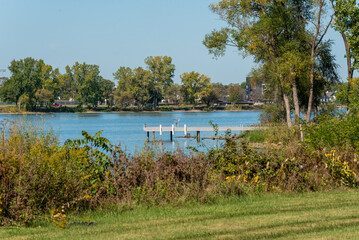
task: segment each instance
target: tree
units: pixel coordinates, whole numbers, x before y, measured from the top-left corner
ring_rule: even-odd
[[[245,89],[243,89],[241,85],[237,84],[231,84],[228,86],[228,90],[229,100],[233,103],[238,103],[244,100]]]
[[[197,72],[191,71],[193,72],[185,73],[181,74],[180,79],[181,77],[182,86],[181,90],[184,96],[184,98],[185,102],[193,104],[196,104],[198,100],[208,97],[212,89],[210,78],[204,75]]]
[[[113,92],[115,85],[111,80],[103,79],[102,79],[100,83],[101,89],[101,98],[100,96],[101,102],[106,102],[107,106],[112,106],[113,104]]]
[[[314,94],[315,66],[315,62],[317,54],[317,48],[321,43],[324,37],[327,32],[329,27],[332,22],[334,14],[331,15],[330,20],[325,26],[324,24],[324,30],[323,27],[322,22],[325,15],[325,11],[326,1],[324,0],[313,1],[313,8],[312,13],[310,18],[303,18],[308,22],[312,24],[314,30],[311,32],[310,53],[310,70],[309,79],[310,83],[309,88],[309,94],[307,112],[305,118],[306,121],[309,122],[311,116],[314,99],[315,98]]]
[[[41,89],[37,90],[35,94],[36,101],[41,105],[45,103],[49,108],[58,96],[59,96],[60,92],[60,88],[61,88],[59,80],[59,71],[57,68],[53,70],[51,66],[49,65],[45,65],[42,69],[42,82],[41,86],[42,85]]]
[[[143,69],[144,68],[139,67],[133,70],[133,74],[130,80],[129,91],[130,91],[135,102],[138,107],[141,108],[145,106],[151,102],[152,98],[151,94],[152,76],[151,72]]]
[[[183,100],[183,98],[181,90],[181,86],[177,84],[171,84],[165,91],[163,97],[164,95],[164,99],[168,102],[166,103],[173,103],[175,104]]]
[[[59,90],[59,97],[62,99],[66,99],[74,101],[74,100],[78,98],[78,87],[76,83],[73,80],[70,73],[71,71],[71,70],[69,66],[66,66],[66,73],[64,74],[59,74],[59,77],[58,75],[60,89]]]
[[[36,99],[40,105],[45,104],[49,107],[50,107],[53,101],[54,97],[54,96],[49,90],[45,89],[40,89],[36,91],[35,95]]]
[[[153,80],[152,82],[152,73],[149,71],[139,67],[133,70],[129,68],[124,67],[120,67],[114,75],[118,81],[118,85],[117,89],[115,93],[116,98],[119,104],[123,106],[127,106],[133,104],[141,108],[149,104],[152,99],[151,92]]]
[[[150,71],[152,75],[152,82],[150,85],[150,89],[151,93],[153,102],[153,106],[155,109],[158,105],[158,102],[161,100],[164,93],[169,86],[173,83],[172,79],[174,75],[175,67],[172,63],[172,58],[165,56],[158,56],[152,57],[146,57],[145,61],[148,71]]]
[[[292,126],[291,113],[291,106],[290,101],[292,97],[294,103],[296,119],[300,118],[300,106],[298,89],[302,89],[303,86],[308,86],[309,90],[307,105],[308,112],[311,112],[314,97],[315,76],[317,49],[328,29],[329,24],[322,27],[322,21],[324,17],[325,4],[324,0],[303,1],[289,0],[275,1],[277,0],[249,0],[243,1],[223,0],[218,3],[211,6],[212,11],[218,14],[228,25],[220,30],[215,30],[205,36],[203,43],[215,57],[224,55],[227,46],[233,46],[243,53],[252,55],[257,63],[261,64],[260,68],[268,73],[271,77],[269,80],[272,87],[276,93],[281,95],[286,112],[286,119],[288,126]],[[304,71],[308,75],[303,79],[298,79],[303,76]],[[314,28],[308,27],[309,23],[313,23]],[[303,63],[309,65],[303,67]],[[301,82],[302,86],[298,86]],[[309,84],[305,83],[307,80]]]
[[[303,41],[305,27],[301,16],[305,14],[304,9],[306,9],[305,2],[301,1],[273,1],[263,0],[249,1],[241,1],[223,0],[218,3],[211,6],[212,11],[218,14],[229,26],[218,31],[214,30],[211,34],[207,34],[203,43],[215,57],[224,55],[227,46],[233,46],[243,53],[252,55],[256,62],[263,64],[264,68],[269,72],[276,73],[279,63],[286,63],[280,60],[286,52],[298,49],[298,45]],[[286,111],[287,121],[288,125],[291,126],[290,100],[290,89],[293,83],[292,79],[282,74],[277,74],[273,79],[282,96]]]
[[[126,106],[134,103],[134,100],[132,96],[131,81],[134,73],[133,72],[131,68],[121,66],[113,75],[114,75],[114,79],[118,81],[118,85],[116,90],[115,91],[115,98],[118,104],[122,106]]]
[[[12,74],[10,78],[4,84],[2,88],[0,93],[3,100],[9,102],[14,102],[17,104],[21,103],[25,103],[26,109],[29,110],[34,110],[37,104],[38,96],[40,96],[38,91],[46,89],[46,95],[49,97],[50,94],[56,93],[56,86],[58,71],[58,69],[53,70],[51,66],[45,64],[43,60],[36,60],[32,58],[27,58],[16,61],[17,60],[12,61],[9,69]],[[53,96],[49,98],[48,97],[47,102],[51,102]]]
[[[78,105],[81,106],[85,103],[92,108],[96,107],[100,100],[101,94],[101,83],[104,79],[100,76],[99,65],[94,65],[86,64],[85,62],[81,64],[77,62],[71,67],[66,66],[66,74],[68,75],[63,78],[71,83],[72,89],[72,93],[76,100],[78,100]]]
[[[334,17],[335,17],[333,25],[334,29],[340,33],[342,37],[344,43],[346,54],[345,56],[347,61],[347,78],[348,82],[347,87],[347,93],[351,92],[351,87],[354,83],[352,81],[355,69],[358,69],[359,65],[359,30],[358,26],[359,22],[359,7],[356,3],[356,0],[331,0],[332,8],[334,11]],[[350,102],[349,94],[344,94],[347,96],[346,101],[347,106],[349,111]]]

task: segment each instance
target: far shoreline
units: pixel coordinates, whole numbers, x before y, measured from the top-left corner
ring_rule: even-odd
[[[12,107],[0,107],[0,114],[5,115],[36,115],[43,114],[66,113],[81,113],[85,114],[104,113],[155,113],[168,112],[166,113],[173,112],[173,113],[180,112],[194,112],[198,113],[203,112],[234,112],[257,111],[263,111],[263,105],[259,105],[255,106],[251,105],[246,105],[244,106],[232,106],[216,108],[210,108],[198,107],[194,109],[187,107],[183,107],[186,109],[180,109],[172,107],[168,107],[160,108],[156,110],[142,109],[143,110],[135,109],[128,109],[116,110],[118,109],[112,110],[107,107],[98,107],[96,110],[92,109],[86,109],[84,108],[80,109],[72,107],[65,106],[57,108],[45,109],[34,111],[21,111],[16,108]]]
[[[27,111],[23,112],[0,112],[0,115],[32,115],[49,114],[60,113],[81,114],[86,114],[105,113],[103,114],[110,113],[162,113],[191,112],[199,113],[220,112],[245,112],[258,111],[262,111],[262,109],[251,109],[247,110],[214,110],[210,111],[196,110],[182,110],[164,111],[160,111],[156,110],[152,111],[97,111],[89,110],[81,112],[82,111],[74,112],[70,112],[52,111],[46,112],[42,111],[38,112],[31,112]]]

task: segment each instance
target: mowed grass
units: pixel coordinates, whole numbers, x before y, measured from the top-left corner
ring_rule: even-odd
[[[43,224],[35,228],[0,228],[0,239],[145,239],[359,239],[359,191],[341,191],[339,192],[292,194],[275,194],[256,196],[247,196],[220,200],[213,204],[203,204],[195,203],[179,207],[168,206],[158,207],[137,207],[133,210],[125,210],[113,209],[86,213],[79,216],[70,216],[70,222],[79,221],[92,221],[96,223],[91,226],[72,225],[65,229],[57,229],[51,224]]]

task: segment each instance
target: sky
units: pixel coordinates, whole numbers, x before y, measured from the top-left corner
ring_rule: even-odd
[[[99,65],[102,77],[114,81],[113,74],[122,66],[133,68],[138,67],[145,67],[144,59],[149,56],[171,56],[176,68],[174,82],[180,84],[180,75],[185,72],[195,71],[210,77],[213,82],[220,82],[224,84],[243,82],[251,70],[255,65],[251,57],[244,58],[235,48],[228,48],[225,56],[215,60],[202,43],[206,33],[225,26],[224,22],[215,14],[211,12],[208,6],[216,0],[0,0],[0,69],[6,69],[5,73],[0,72],[0,76],[11,76],[8,67],[11,61],[30,57],[43,60],[64,74],[66,65],[72,66],[76,61]],[[346,79],[346,68],[344,56],[344,46],[339,34],[331,29],[327,37],[334,41],[333,51],[340,67],[338,72],[342,79]]]

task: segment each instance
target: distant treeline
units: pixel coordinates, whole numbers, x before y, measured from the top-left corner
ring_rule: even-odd
[[[126,107],[133,106],[139,109],[148,108],[157,109],[160,102],[167,104],[205,104],[209,106],[219,102],[232,102],[236,103],[242,101],[245,93],[245,85],[234,84],[224,85],[220,83],[212,83],[209,77],[194,71],[181,74],[181,85],[173,83],[175,68],[171,57],[163,56],[154,56],[145,59],[146,69],[140,67],[132,69],[127,67],[121,67],[113,74],[118,86],[110,80],[104,79],[100,74],[99,66],[77,62],[72,66],[66,66],[65,73],[60,73],[59,69],[47,64],[42,60],[37,60],[29,57],[21,60],[13,60],[9,67],[11,78],[3,78],[0,91],[0,97],[3,102],[15,103],[23,109],[31,111],[36,110],[40,107],[50,108],[55,101],[68,101],[77,102],[79,107],[85,105],[89,108],[96,108],[100,103],[109,106]]]

